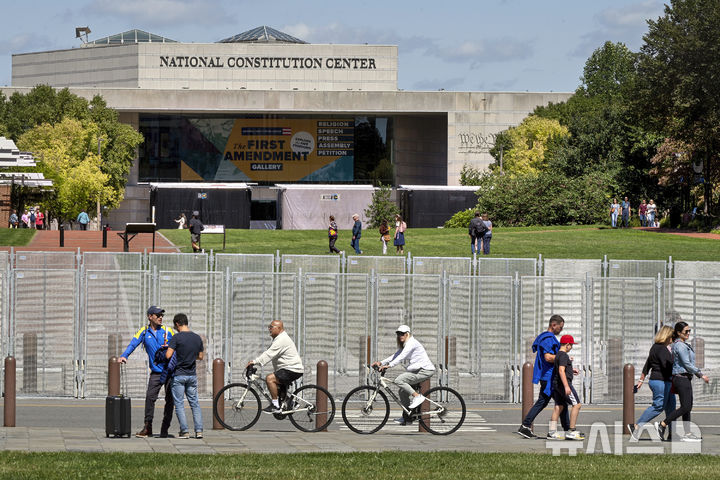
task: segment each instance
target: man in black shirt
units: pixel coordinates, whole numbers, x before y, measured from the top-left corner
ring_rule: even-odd
[[[573,375],[579,373],[578,370],[573,368],[571,359],[568,354],[575,344],[574,339],[571,335],[563,335],[560,340],[560,347],[555,357],[555,366],[552,380],[553,386],[553,397],[556,403],[551,419],[547,439],[559,439],[563,438],[556,432],[557,421],[563,409],[572,406],[570,413],[570,427],[564,438],[568,440],[584,440],[584,435],[576,430],[576,422],[581,406],[579,401],[579,397],[572,384]]]
[[[173,322],[177,332],[169,341],[166,356],[169,360],[175,354],[176,366],[171,385],[176,412],[180,428],[179,438],[189,438],[188,427],[184,407],[184,396],[187,396],[192,413],[196,438],[203,438],[203,430],[202,415],[198,401],[196,366],[196,360],[203,360],[203,345],[201,337],[188,328],[188,320],[185,314],[180,313],[175,315]]]
[[[199,213],[198,211],[193,211],[191,220],[189,222],[188,226],[191,236],[191,243],[194,253],[197,253],[201,250],[199,245],[201,232],[204,230],[204,226],[200,220],[198,219]]]

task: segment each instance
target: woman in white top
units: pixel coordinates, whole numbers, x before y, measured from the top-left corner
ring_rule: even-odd
[[[422,344],[411,335],[408,325],[400,325],[396,331],[396,338],[398,349],[394,354],[381,361],[375,362],[371,365],[382,371],[395,366],[406,360],[408,361],[406,371],[395,378],[394,383],[399,386],[399,393],[401,401],[411,410],[421,405],[426,398],[414,390],[413,385],[417,385],[430,378],[435,372],[435,368]],[[409,424],[413,421],[403,413],[403,418],[394,419],[396,423],[403,425]]]
[[[617,198],[614,198],[612,204],[610,208],[611,220],[611,224],[613,228],[617,228],[617,220],[620,208],[620,206],[618,203]]]
[[[180,217],[174,220],[177,224],[178,222],[178,229],[184,229],[187,221],[186,217],[184,213],[181,213]]]
[[[655,226],[655,219],[657,206],[656,205],[652,199],[650,199],[648,204],[647,205],[646,216],[647,214],[647,222],[648,226],[653,227]]]

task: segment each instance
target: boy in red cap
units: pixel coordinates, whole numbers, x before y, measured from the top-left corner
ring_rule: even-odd
[[[578,370],[573,368],[571,359],[568,354],[575,343],[574,338],[570,335],[563,335],[560,340],[560,347],[556,355],[554,373],[552,381],[553,385],[553,398],[556,403],[552,414],[547,439],[585,440],[584,435],[576,430],[576,423],[581,406],[578,395],[572,385],[573,375],[579,373]],[[557,433],[557,421],[563,409],[572,406],[570,413],[570,426],[569,430],[564,437]]]

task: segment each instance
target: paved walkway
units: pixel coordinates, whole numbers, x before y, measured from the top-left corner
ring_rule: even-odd
[[[632,442],[628,436],[615,435],[616,422],[623,416],[619,405],[591,405],[583,407],[578,428],[589,437],[583,442],[532,440],[525,439],[516,434],[520,415],[520,406],[513,404],[474,404],[469,406],[468,419],[459,431],[449,436],[438,436],[418,432],[416,426],[403,427],[389,424],[374,435],[357,435],[346,428],[338,411],[329,432],[305,433],[296,431],[287,419],[279,422],[263,414],[257,425],[244,433],[212,429],[211,407],[208,401],[201,402],[205,426],[204,439],[154,438],[106,438],[104,430],[104,399],[58,399],[20,398],[17,402],[17,427],[0,429],[0,449],[28,451],[147,452],[178,453],[291,453],[314,452],[371,452],[387,450],[424,451],[523,452],[568,454],[589,451],[611,453],[697,453],[720,454],[720,426],[717,421],[720,407],[695,407],[692,419],[701,426],[703,439],[702,443],[662,442],[652,440],[648,431],[639,442]],[[143,410],[142,399],[133,401],[133,432],[139,429]],[[536,421],[536,433],[546,434],[550,409],[546,409]],[[162,404],[161,399],[156,406],[156,415],[161,414]],[[644,404],[637,409],[636,418],[641,414]],[[171,432],[178,428],[174,419]]]
[[[64,231],[64,247],[59,247],[59,231],[43,230],[36,233],[28,246],[15,247],[15,250],[32,251],[77,251],[78,247],[83,252],[87,251],[110,252],[123,252],[123,240],[117,235],[118,231],[107,231],[107,248],[102,248],[102,231]],[[136,236],[129,244],[129,251],[133,252],[152,251],[152,235],[143,233]],[[155,240],[155,252],[181,252],[165,236],[156,231]],[[11,247],[0,247],[0,251],[9,251]]]

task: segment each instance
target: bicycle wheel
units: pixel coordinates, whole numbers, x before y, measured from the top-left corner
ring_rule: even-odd
[[[369,386],[361,386],[350,391],[343,401],[342,408],[342,415],[344,423],[353,431],[360,434],[371,434],[376,432],[384,426],[388,419],[390,412],[390,406],[386,395],[381,391]]]
[[[292,393],[290,400],[291,410],[298,410],[287,415],[294,426],[300,430],[306,432],[315,432],[323,430],[332,423],[335,413],[335,404],[332,396],[327,389],[319,386],[310,384],[299,388]],[[317,400],[320,393],[323,393],[327,399],[325,408],[319,406]],[[324,414],[324,422],[319,425],[316,424],[318,418],[322,418]]]
[[[458,430],[464,421],[466,414],[466,407],[463,399],[458,392],[450,388],[441,386],[432,388],[423,395],[430,401],[429,413],[419,416],[420,423],[430,432],[437,435],[448,435]]]
[[[229,430],[238,431],[246,430],[251,427],[258,421],[261,411],[261,404],[259,396],[253,389],[242,383],[235,383],[227,385],[220,390],[213,401],[213,412],[214,416],[223,427]],[[219,415],[218,402],[224,398],[223,418]]]

